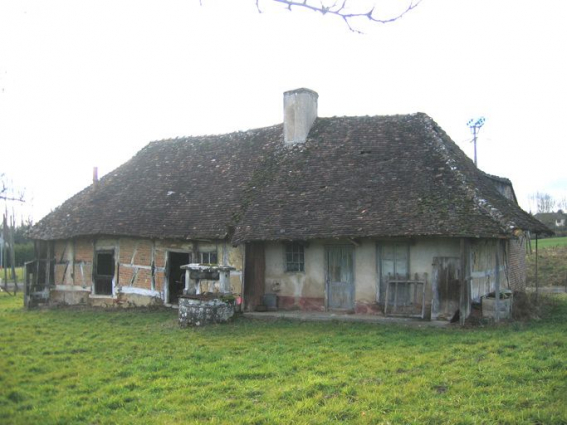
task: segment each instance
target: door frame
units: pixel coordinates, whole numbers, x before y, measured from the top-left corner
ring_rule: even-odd
[[[103,297],[113,297],[114,295],[115,283],[117,270],[116,257],[116,250],[113,248],[102,248],[100,249],[95,249],[93,262],[92,273],[93,278],[92,279],[93,284],[92,287],[92,295]],[[112,260],[111,264],[112,270],[112,275],[103,275],[99,274],[99,255],[111,255]],[[102,294],[97,291],[97,281],[101,278],[110,279],[110,293],[106,294]]]
[[[170,301],[170,267],[171,263],[170,258],[170,254],[186,254],[190,257],[190,262],[192,261],[193,251],[186,250],[180,249],[167,249],[166,251],[164,269],[164,299],[166,305],[172,305]]]
[[[355,264],[355,246],[347,243],[342,244],[329,244],[324,246],[325,250],[324,272],[325,280],[325,311],[354,311],[356,303],[355,301],[356,291],[356,287],[355,283],[356,279],[355,272],[356,269]],[[352,270],[351,277],[352,275],[351,286],[351,297],[352,303],[351,307],[343,309],[339,309],[335,308],[331,309],[329,305],[330,291],[329,261],[329,253],[332,248],[346,248],[344,247],[351,249],[352,265]]]

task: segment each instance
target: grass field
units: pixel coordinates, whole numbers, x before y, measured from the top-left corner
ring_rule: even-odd
[[[557,247],[567,247],[567,237],[554,237],[556,238],[551,238],[539,239],[538,242],[538,249],[540,248]],[[535,240],[532,240],[532,249],[535,250]]]
[[[64,309],[23,311],[21,298],[0,293],[0,424],[139,424],[208,423],[255,424],[288,423],[354,423],[567,424],[567,298],[556,298],[541,321],[472,329],[436,329],[350,323],[302,323],[282,321],[267,323],[240,318],[231,324],[194,329],[178,329],[175,310],[145,310],[129,311]]]
[[[23,282],[23,278],[24,274],[23,267],[16,267],[15,269],[18,282]],[[7,272],[8,278],[8,282],[12,282],[13,281],[10,268],[8,268]],[[5,275],[4,268],[0,268],[0,279],[4,280]]]
[[[567,286],[567,238],[551,238],[538,241],[538,280],[540,286]],[[527,255],[527,286],[535,286],[535,262],[536,258],[534,241],[532,241],[532,253]]]

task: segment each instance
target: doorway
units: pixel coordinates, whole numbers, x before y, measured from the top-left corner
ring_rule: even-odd
[[[97,295],[106,295],[111,296],[113,292],[113,282],[115,270],[114,250],[102,250],[95,253],[94,276],[95,289],[94,294]]]
[[[329,310],[354,310],[354,250],[352,246],[328,246],[326,249],[326,265],[327,293],[327,305]]]
[[[432,281],[433,287],[432,314],[431,312],[432,320],[439,318],[452,318],[459,309],[461,282],[460,284],[461,263],[460,258],[454,257],[434,257],[433,262],[433,274]]]
[[[192,262],[192,254],[185,252],[173,252],[169,251],[168,254],[167,268],[168,288],[168,297],[167,302],[171,304],[177,304],[180,296],[183,295],[183,291],[185,287],[185,271],[181,270],[181,266],[189,264]]]

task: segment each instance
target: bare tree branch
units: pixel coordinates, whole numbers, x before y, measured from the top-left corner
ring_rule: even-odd
[[[19,194],[14,194],[13,188],[7,187],[5,180],[5,176],[2,172],[0,175],[0,200],[11,201],[24,202],[25,197],[25,193],[24,191],[17,193]]]
[[[351,21],[358,18],[365,18],[372,22],[376,23],[385,24],[393,22],[401,18],[420,4],[422,0],[409,0],[408,6],[400,13],[394,16],[383,19],[375,17],[375,5],[370,10],[358,12],[348,12],[347,7],[348,0],[344,0],[341,4],[334,3],[329,6],[325,6],[322,2],[318,5],[311,4],[306,0],[272,0],[272,1],[286,5],[286,8],[291,11],[293,7],[306,9],[321,13],[323,15],[333,15],[342,19],[352,32],[362,33],[351,25]],[[256,6],[260,11],[259,0],[256,0]]]
[[[283,4],[290,12],[295,8],[301,8],[320,13],[323,15],[331,15],[340,18],[346,24],[350,31],[358,33],[363,33],[351,24],[356,20],[362,18],[374,23],[383,24],[394,22],[401,18],[406,14],[414,9],[420,4],[422,0],[406,0],[408,3],[406,8],[396,15],[386,18],[378,18],[375,13],[376,9],[376,4],[369,9],[364,9],[354,12],[349,11],[349,0],[344,0],[336,1],[328,6],[321,0],[317,2],[314,0],[263,0]],[[262,13],[261,0],[254,0],[258,13]],[[203,6],[203,0],[199,0],[200,5]]]

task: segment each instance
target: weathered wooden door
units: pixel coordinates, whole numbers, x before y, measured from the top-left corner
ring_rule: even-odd
[[[386,304],[387,281],[394,279],[405,279],[409,277],[409,244],[406,242],[388,242],[386,243],[380,243],[377,250],[379,258],[378,261],[380,281],[379,285],[378,298],[381,304]],[[391,299],[387,301],[392,303],[395,295],[391,290],[389,295]]]
[[[451,319],[455,313],[459,310],[460,294],[460,273],[461,265],[460,258],[454,257],[434,257],[433,262],[432,290],[433,294],[431,313],[432,319],[443,318]]]
[[[258,305],[262,305],[265,288],[265,253],[264,244],[260,242],[246,244],[244,272],[244,308],[248,311],[254,311]]]
[[[113,282],[115,271],[115,267],[114,250],[102,250],[100,251],[96,251],[94,259],[94,269],[93,278],[94,276],[95,289],[94,293],[97,295],[112,295],[113,291]]]
[[[354,251],[352,246],[340,246],[328,246],[326,250],[326,259],[327,301],[327,305],[329,309],[338,310],[354,310]]]

